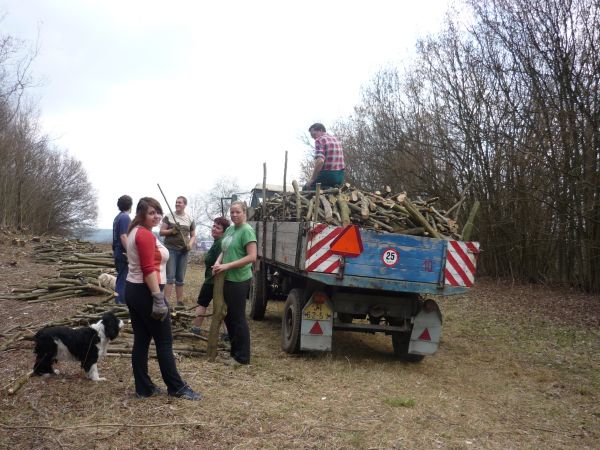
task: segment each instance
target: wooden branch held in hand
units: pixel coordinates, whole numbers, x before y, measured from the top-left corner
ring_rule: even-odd
[[[226,307],[223,294],[223,289],[225,278],[225,272],[221,272],[214,277],[213,298],[213,316],[209,332],[207,351],[207,355],[210,361],[214,361],[216,359],[218,347],[219,331],[223,320],[226,314]]]

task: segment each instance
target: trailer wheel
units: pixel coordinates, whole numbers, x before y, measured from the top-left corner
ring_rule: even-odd
[[[408,353],[408,349],[410,341],[411,332],[405,333],[392,333],[392,343],[394,351],[395,356],[402,361],[411,362],[415,363],[423,360],[425,356],[424,355],[412,354]]]
[[[288,353],[298,353],[300,346],[300,336],[302,313],[302,304],[303,290],[297,288],[291,290],[288,295],[284,307],[284,311],[282,319],[282,349]]]
[[[252,279],[250,291],[250,310],[249,315],[253,320],[260,321],[264,319],[267,303],[267,299],[263,287],[266,284],[264,278],[265,271],[261,270],[256,270]]]

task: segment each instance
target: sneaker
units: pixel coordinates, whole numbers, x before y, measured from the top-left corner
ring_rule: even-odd
[[[196,401],[200,400],[203,396],[201,394],[194,391],[187,385],[186,385],[174,394],[168,394],[171,396],[187,400]]]
[[[220,340],[226,342],[230,342],[230,338],[228,333],[225,332],[220,335]]]
[[[194,334],[200,336],[201,334],[201,327],[193,326],[192,326],[189,331]]]
[[[136,397],[139,399],[147,398],[162,394],[163,392],[163,390],[157,386],[154,385],[152,388],[151,392],[152,393],[143,395],[136,392]]]
[[[176,306],[184,306],[184,302],[181,300],[177,300],[176,302]]]

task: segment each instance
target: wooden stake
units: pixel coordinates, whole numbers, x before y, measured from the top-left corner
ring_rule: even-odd
[[[226,314],[226,307],[223,294],[223,288],[225,277],[225,272],[221,272],[214,277],[213,298],[213,316],[210,327],[207,348],[207,355],[210,361],[214,361],[217,355],[219,334],[222,321]]]

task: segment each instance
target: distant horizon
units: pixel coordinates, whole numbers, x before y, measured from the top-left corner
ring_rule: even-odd
[[[94,228],[88,231],[80,233],[79,236],[81,239],[95,243],[112,243],[112,228]],[[204,238],[205,237],[199,236],[197,242],[197,250],[206,251],[209,249],[212,244],[213,240]],[[153,233],[158,237],[158,231],[154,229]]]

